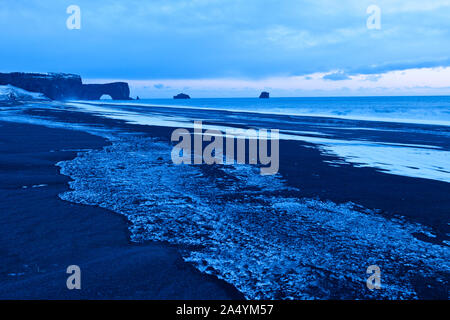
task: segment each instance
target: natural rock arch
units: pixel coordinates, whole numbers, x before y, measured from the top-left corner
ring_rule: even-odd
[[[99,100],[112,100],[112,97],[108,94],[103,94],[100,98]]]
[[[130,100],[130,90],[127,82],[117,82],[105,84],[82,84],[81,76],[72,74],[52,73],[43,74],[33,73],[0,73],[0,85],[10,85],[32,92],[38,92],[42,93],[47,97],[53,100],[66,100],[70,99],[91,100],[99,100],[102,95],[106,94],[110,96],[115,100]]]
[[[87,100],[99,100],[104,95],[108,95],[114,100],[129,100],[129,95],[130,93],[129,88],[127,83],[123,82],[114,82],[116,83],[102,84],[88,84],[82,85],[81,98]]]

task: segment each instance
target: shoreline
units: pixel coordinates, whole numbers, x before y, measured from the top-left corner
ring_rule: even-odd
[[[308,117],[322,119],[322,118],[329,119],[343,120],[360,121],[399,124],[405,124],[431,126],[441,126],[446,127],[450,126],[450,121],[432,120],[434,119],[425,120],[417,118],[396,118],[378,117],[359,115],[348,115],[348,116],[336,114],[305,113],[285,112],[271,110],[267,111],[260,109],[249,110],[232,108],[220,108],[204,107],[189,105],[162,104],[152,103],[145,103],[145,100],[159,100],[157,99],[143,99],[134,101],[141,101],[138,102],[123,101],[119,102],[103,100],[70,100],[66,103],[75,103],[111,106],[119,106],[130,105],[138,107],[181,109],[222,112],[231,112],[247,114],[256,114],[270,116],[270,115],[279,116]],[[260,101],[258,98],[243,98],[246,99],[250,99]],[[190,101],[197,99],[200,100],[210,98],[195,98]],[[211,98],[214,99],[234,99],[232,98]],[[450,97],[448,96],[436,96],[439,97]],[[290,99],[280,97],[279,99]],[[278,98],[271,98],[271,100],[277,99]]]
[[[434,238],[423,234],[416,235],[420,240],[440,244],[444,241],[449,241],[448,226],[445,222],[448,214],[446,210],[450,204],[450,200],[447,196],[450,192],[450,184],[443,181],[386,173],[375,167],[360,167],[354,166],[350,163],[344,166],[334,167],[323,161],[335,161],[340,160],[339,156],[321,153],[315,144],[304,141],[288,140],[280,140],[280,173],[290,186],[301,188],[303,197],[318,198],[324,201],[330,200],[340,204],[352,202],[377,210],[384,216],[390,218],[398,216],[402,216],[410,221],[420,223],[432,228],[436,234]],[[138,124],[119,119],[113,119],[76,111],[73,116],[85,120],[90,123],[98,122],[109,128],[118,128],[131,132],[137,132],[169,142],[171,133],[174,128],[160,125]],[[199,119],[203,119],[203,125],[227,126],[226,117],[236,114],[230,111],[214,113],[214,110],[202,110],[211,113],[221,120],[213,120],[205,113],[198,114]],[[414,143],[419,143],[420,139],[427,138],[424,143],[438,146],[446,150],[450,148],[447,139],[429,136],[412,137],[409,133],[407,139],[415,138]],[[377,139],[383,139],[392,140],[392,143],[405,143],[405,141],[388,131],[378,133]],[[248,119],[254,126],[269,127],[266,117],[259,119]],[[304,127],[308,126],[307,131],[316,126],[313,119],[302,118]],[[342,139],[360,137],[361,132],[351,132]],[[64,118],[47,110],[44,114],[50,114],[67,122],[68,117]],[[389,124],[389,128],[399,129],[403,124]],[[35,111],[29,111],[28,115],[41,115]],[[287,117],[280,116],[279,120],[284,121]],[[336,134],[337,129],[326,133]],[[189,113],[187,118],[193,115]]]
[[[244,299],[243,295],[229,284],[212,276],[203,274],[187,263],[183,261],[175,246],[162,243],[135,244],[130,242],[126,218],[109,210],[91,206],[74,204],[59,199],[58,194],[67,191],[70,178],[60,174],[56,162],[74,159],[77,151],[60,151],[65,150],[99,149],[108,144],[105,139],[82,132],[72,130],[48,128],[43,126],[0,121],[0,164],[1,189],[0,204],[2,214],[0,218],[0,255],[4,262],[0,268],[0,298],[5,299],[198,299]],[[73,264],[79,265],[82,272],[82,290],[69,291],[66,287],[66,267]]]
[[[432,228],[435,234],[430,236],[426,233],[413,234],[410,240],[417,244],[415,240],[449,246],[441,243],[447,237],[445,232],[446,226],[441,219],[447,213],[443,211],[449,200],[445,198],[446,190],[450,190],[450,186],[443,182],[424,179],[398,176],[381,172],[373,168],[360,168],[349,165],[337,167],[329,166],[325,160],[333,160],[334,156],[322,155],[312,144],[301,141],[289,141],[281,141],[280,150],[281,165],[280,170],[281,175],[288,185],[301,190],[292,193],[288,192],[287,196],[315,199],[326,202],[330,200],[338,205],[353,202],[375,210],[377,214],[389,220],[394,219],[399,215],[403,215],[408,222],[418,222]],[[80,124],[87,124],[105,132],[113,131],[117,133],[134,134],[143,138],[153,138],[160,142],[169,143],[172,127],[134,124],[118,119],[111,119],[88,113],[71,110],[58,111],[39,107],[33,108],[27,108],[22,113],[27,117],[50,118],[49,125],[54,121],[66,123],[68,127],[76,127]],[[446,293],[438,279],[426,278],[413,285],[419,299],[440,298],[445,297]],[[92,263],[98,263],[118,257],[122,253],[121,248],[111,248],[111,251],[99,252],[96,257],[91,257]],[[134,279],[136,274],[142,274],[147,277],[147,270],[135,272],[135,265],[131,264],[123,267],[117,274],[126,274],[125,279],[120,279],[126,286],[130,279]],[[382,295],[378,296],[362,292],[355,292],[356,296],[363,299],[382,299]],[[337,278],[323,287],[328,290],[345,285]],[[218,172],[212,172],[210,166],[202,169],[204,175],[214,180]],[[230,289],[233,295],[237,289],[213,276],[212,280]],[[109,164],[111,159],[107,155],[104,159],[100,158],[101,163],[94,164],[93,168],[103,167],[103,164]],[[219,117],[220,121],[211,122],[205,119],[205,123],[220,125],[225,123],[226,117]],[[299,229],[299,241],[303,238],[313,240],[310,235],[302,233],[303,229]],[[341,243],[346,248],[358,250],[351,241]],[[377,261],[377,263],[386,263],[385,267],[394,270],[396,266],[388,261]],[[140,254],[139,249],[142,245],[135,245],[133,253],[129,250],[128,255]],[[369,246],[367,252],[376,260],[378,255]],[[187,291],[192,290],[198,284],[190,279],[191,283],[187,287]],[[185,266],[194,269],[194,278],[197,270],[193,265],[186,265],[180,257],[179,262]],[[87,210],[103,210],[93,206],[80,206]],[[362,230],[362,235],[376,231],[376,226],[370,230]],[[122,215],[115,213],[115,216],[120,216],[121,226],[126,229]],[[185,299],[196,299],[197,296],[187,293]],[[376,241],[383,255],[383,242]],[[346,297],[346,290],[333,297]],[[97,249],[90,244],[88,249],[94,253]],[[125,237],[127,243],[131,246],[128,235],[127,228]],[[403,243],[402,250],[408,250],[409,244]],[[173,292],[166,295],[171,299],[176,299]],[[300,257],[298,261],[310,257],[308,252],[304,257]],[[326,244],[330,241],[328,237],[321,242]],[[77,131],[69,130],[75,135],[82,134]],[[436,272],[435,277],[442,277],[441,272]],[[158,278],[153,280],[152,284],[160,283]],[[176,247],[168,245],[169,248],[183,248],[183,245]],[[366,253],[358,252],[358,257],[362,257]],[[362,261],[360,268],[364,268],[366,261]],[[89,299],[98,299],[96,295],[91,295]],[[202,119],[206,114],[195,114]],[[106,215],[111,215],[111,211],[104,210]],[[143,295],[131,298],[148,298]],[[264,119],[255,119],[254,121],[264,122]],[[178,265],[177,259],[170,264]],[[242,299],[242,295],[238,293],[237,299]],[[79,171],[90,170],[89,166]],[[104,290],[105,281],[99,291]],[[99,298],[108,298],[107,294]],[[199,272],[201,276],[210,277]],[[115,197],[113,192],[109,198]],[[65,276],[61,280],[65,284]],[[427,266],[421,266],[417,271]],[[430,206],[434,207],[430,213]],[[85,149],[85,145],[79,147]],[[67,187],[58,193],[68,189]],[[267,216],[270,222],[271,216]],[[113,251],[113,257],[109,254]],[[129,181],[126,177],[124,182]],[[39,182],[34,185],[43,184]],[[148,239],[159,239],[150,237]],[[128,288],[124,291],[130,292]]]

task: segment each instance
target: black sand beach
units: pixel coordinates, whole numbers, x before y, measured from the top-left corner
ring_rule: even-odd
[[[437,243],[450,239],[450,229],[447,223],[450,204],[450,184],[446,182],[385,173],[373,167],[358,167],[353,165],[331,166],[324,161],[340,160],[337,156],[323,154],[311,143],[300,141],[280,140],[280,165],[279,172],[290,186],[301,188],[301,197],[308,197],[340,203],[353,202],[378,211],[389,218],[396,215],[432,227],[436,234],[436,238],[429,238],[424,234],[417,235],[421,240]],[[447,139],[427,133],[430,127],[426,125],[413,125],[398,123],[387,123],[372,121],[360,121],[315,117],[295,117],[280,115],[248,114],[242,121],[249,121],[243,127],[272,128],[274,122],[278,122],[287,128],[294,130],[318,130],[322,125],[325,133],[345,139],[372,139],[376,141],[389,141],[395,143],[407,143],[428,144],[437,146],[450,151],[450,143]],[[153,126],[131,124],[124,121],[95,116],[91,114],[70,111],[58,112],[37,107],[23,111],[26,115],[51,118],[68,123],[84,123],[95,124],[101,127],[129,132],[138,132],[169,143],[174,128],[157,125]],[[242,113],[230,111],[183,109],[154,107],[155,115],[162,113],[176,117],[181,115],[198,120],[202,120],[204,125],[233,126],[233,122],[226,122],[236,117],[243,117]],[[347,126],[381,128],[388,129],[387,132],[356,130],[343,131],[331,128],[332,123]],[[426,132],[419,132],[396,134],[391,134],[389,130],[402,130],[410,125]],[[437,126],[437,131],[448,132],[446,127]]]
[[[162,305],[171,316],[209,318],[215,314],[272,317],[287,306],[300,315],[305,302],[367,301],[373,307],[373,302],[450,300],[450,54],[450,0],[349,2],[331,6],[329,1],[145,1],[63,1],[33,0],[1,2],[0,15],[3,26],[0,77],[0,301],[10,304],[47,300],[60,301],[73,305],[76,300],[119,305],[121,300],[139,300],[149,307],[145,314],[153,317]]]
[[[109,143],[103,138],[78,131],[46,128],[42,126],[0,122],[0,177],[1,245],[0,298],[8,299],[243,299],[243,295],[232,286],[212,276],[206,275],[183,261],[177,247],[161,243],[134,244],[130,242],[126,218],[113,212],[92,206],[79,205],[60,200],[57,195],[67,190],[69,178],[60,174],[56,162],[76,158],[77,150],[102,148]],[[413,236],[422,241],[441,244],[448,239],[447,210],[450,205],[448,195],[450,191],[448,183],[438,181],[387,174],[373,168],[360,168],[349,165],[338,167],[328,166],[323,160],[334,160],[332,156],[325,156],[306,142],[281,140],[280,145],[280,173],[288,184],[300,190],[291,193],[293,197],[305,197],[340,203],[352,202],[375,210],[384,217],[402,216],[409,221],[420,223],[433,229],[435,238],[422,233]],[[168,142],[173,128],[130,124],[120,120],[109,119],[82,112],[66,110],[62,112],[36,105],[36,108],[22,110],[27,116],[44,118],[73,124],[84,123],[111,130],[139,133]],[[443,269],[434,279],[417,277],[413,286],[420,299],[447,299],[448,287],[437,278],[446,278]],[[82,272],[82,290],[70,291],[66,289],[66,267],[73,264],[80,265]],[[225,121],[208,122],[208,111],[196,113],[196,118],[207,124],[226,125]],[[257,126],[266,127],[271,116],[259,116]],[[205,165],[202,173],[214,176],[214,168]],[[217,119],[233,116],[233,112],[219,112]],[[308,121],[315,121],[305,118],[302,130],[308,127]],[[377,299],[376,295],[360,295],[364,298]],[[332,282],[323,284],[326,289],[336,285]]]
[[[202,274],[193,267],[183,261],[175,248],[168,245],[152,243],[137,245],[129,242],[126,219],[109,211],[95,207],[72,204],[59,199],[58,194],[68,189],[68,178],[59,174],[59,168],[55,166],[57,162],[74,158],[77,151],[62,151],[104,147],[108,143],[101,138],[77,131],[45,128],[41,126],[0,122],[0,262],[0,299],[243,299],[242,295],[230,285],[211,276]],[[66,268],[72,264],[79,265],[82,271],[82,290],[69,291],[66,287]]]

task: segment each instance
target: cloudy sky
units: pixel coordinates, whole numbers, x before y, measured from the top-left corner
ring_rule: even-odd
[[[80,74],[88,81],[128,80],[132,86],[132,94],[144,97],[168,97],[183,90],[195,97],[255,96],[262,90],[269,90],[274,96],[382,95],[450,94],[450,0],[257,0],[58,0],[9,0],[0,2],[0,40],[2,44],[0,71],[70,72]],[[66,22],[70,15],[66,12],[68,5],[77,5],[81,10],[81,29],[68,30]],[[369,17],[367,10],[371,4],[381,8],[381,29],[369,29],[366,24]]]

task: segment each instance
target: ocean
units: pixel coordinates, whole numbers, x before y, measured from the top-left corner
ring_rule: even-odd
[[[245,98],[173,100],[165,99],[113,102],[72,103],[71,105],[112,118],[125,120],[137,124],[176,127],[192,127],[193,121],[205,119],[217,123],[210,127],[224,131],[229,126],[247,127],[253,122],[254,128],[280,129],[282,139],[299,140],[316,144],[323,153],[334,154],[354,165],[374,167],[394,174],[433,179],[450,182],[449,128],[450,124],[450,97],[377,97],[323,98],[283,98],[261,99]],[[228,112],[221,121],[213,117],[219,112]],[[283,121],[270,121],[275,116],[284,116]]]
[[[160,241],[177,245],[185,259],[199,270],[229,282],[250,299],[416,299],[437,290],[447,291],[450,268],[448,221],[449,203],[444,194],[450,180],[450,97],[379,97],[374,98],[335,98],[217,99],[114,101],[75,101],[63,103],[34,103],[14,109],[2,110],[1,119],[82,130],[109,138],[111,145],[101,150],[81,151],[74,160],[58,163],[61,173],[72,178],[69,191],[59,195],[65,201],[102,207],[123,215],[128,219],[132,242]],[[171,145],[165,132],[179,128],[193,128],[193,122],[201,120],[209,128],[260,128],[280,130],[280,173],[263,177],[255,165],[174,165],[171,161]],[[382,290],[369,291],[366,287],[367,266],[378,265],[382,271]],[[422,196],[432,190],[436,201],[440,201],[440,213],[428,212],[429,204]],[[71,121],[62,111],[90,116],[81,121]],[[335,186],[335,172],[342,173],[342,185]],[[364,192],[373,182],[377,195]],[[427,223],[433,214],[439,214],[439,222]],[[337,201],[334,196],[342,192],[346,201]],[[319,186],[310,188],[312,180]],[[327,188],[336,191],[327,195]],[[47,111],[43,115],[35,109]],[[317,194],[308,190],[321,190]]]
[[[398,97],[348,97],[276,98],[265,99],[245,98],[204,98],[184,100],[164,99],[144,99],[132,102],[136,104],[147,104],[157,106],[178,106],[225,110],[279,114],[332,117],[347,119],[418,123],[450,125],[450,96],[400,96]]]

